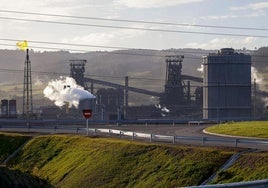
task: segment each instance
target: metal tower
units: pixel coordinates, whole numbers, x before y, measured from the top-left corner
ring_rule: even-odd
[[[31,62],[29,58],[29,51],[27,48],[26,53],[26,58],[24,68],[24,79],[23,96],[23,110],[22,115],[28,119],[32,117],[33,111],[33,107],[32,90],[32,86],[31,69]]]
[[[175,105],[182,104],[184,101],[184,95],[182,79],[181,72],[182,67],[182,63],[184,56],[176,55],[178,56],[166,56],[166,73],[165,92],[164,100],[163,102],[168,105]]]
[[[81,86],[84,87],[86,90],[85,86],[84,77],[85,68],[85,65],[87,61],[88,60],[83,60],[77,59],[79,60],[70,60],[70,76],[75,79],[76,83]]]

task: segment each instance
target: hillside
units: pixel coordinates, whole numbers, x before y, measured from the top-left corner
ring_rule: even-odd
[[[78,59],[83,59],[87,60],[86,69],[86,77],[90,77],[111,82],[124,84],[125,76],[129,76],[129,85],[148,90],[162,92],[164,89],[166,69],[165,55],[184,55],[184,59],[182,69],[182,74],[200,77],[203,75],[196,70],[201,66],[202,60],[202,56],[215,51],[198,49],[180,49],[158,50],[142,50],[134,49],[132,50],[120,50],[108,52],[71,53],[66,51],[46,52],[36,52],[30,49],[30,59],[32,63],[33,92],[34,106],[38,107],[44,105],[53,105],[53,103],[44,98],[42,91],[51,79],[57,79],[61,76],[68,76],[70,72],[69,60]],[[1,72],[0,77],[1,81],[0,96],[1,99],[17,99],[18,103],[18,108],[20,111],[22,98],[23,73],[25,57],[25,52],[14,50],[0,50],[0,60]],[[268,47],[263,47],[256,51],[242,51],[240,52],[253,54],[252,59],[253,64],[263,75],[265,80],[268,75],[265,65],[268,55]],[[144,96],[134,93],[130,93],[129,100],[130,104],[138,105],[150,103],[155,104],[149,96]],[[262,88],[266,88],[264,85],[266,85],[266,79]],[[104,87],[96,85],[96,88]]]
[[[227,183],[245,181],[250,181],[263,179],[267,179],[268,177],[268,154],[267,152],[265,153],[252,153],[244,154],[237,160],[235,164],[225,171],[221,171],[216,179],[213,183]]]
[[[54,135],[56,136],[42,136],[36,137],[27,144],[23,150],[8,166],[24,172],[29,172],[33,175],[49,181],[53,186],[60,187],[164,187],[174,187],[190,185],[198,185],[208,177],[211,173],[215,171],[232,155],[232,151],[226,151],[218,149],[201,148],[193,147],[171,146],[160,145],[105,138],[90,138],[74,136]]]
[[[31,49],[29,53],[32,66],[33,92],[34,106],[38,107],[44,105],[54,105],[48,99],[44,99],[43,90],[51,79],[57,79],[61,76],[68,76],[70,72],[69,60],[78,59],[83,59],[87,60],[86,69],[86,76],[115,83],[119,83],[124,84],[125,76],[129,76],[129,85],[141,88],[160,92],[164,90],[166,65],[165,60],[165,55],[185,55],[182,71],[185,74],[201,77],[201,74],[197,70],[201,63],[203,54],[206,54],[210,51],[192,49],[186,54],[182,53],[183,50],[163,50],[159,51],[147,50],[125,50],[109,52],[70,53],[65,51],[49,52],[35,52]],[[0,50],[0,60],[1,72],[0,77],[1,81],[0,96],[1,99],[16,99],[18,103],[18,109],[21,110],[23,89],[23,73],[25,57],[26,56],[25,52],[16,50]],[[130,103],[137,102],[137,98],[141,98],[140,101],[151,101],[150,96],[141,96],[131,92],[130,97]],[[96,85],[97,88],[104,87]]]
[[[19,147],[28,140],[30,139],[30,136],[28,136],[17,134],[13,134],[1,133],[0,131],[0,164],[11,154]]]
[[[50,185],[43,180],[26,173],[22,173],[22,172],[18,170],[13,170],[0,165],[0,187],[4,188],[7,187],[15,187],[13,188],[20,187],[20,188],[27,187],[51,187]],[[5,133],[0,133],[0,164],[10,155],[18,148],[31,138],[30,136],[18,134],[10,133],[11,134]]]
[[[127,187],[175,187],[193,185],[198,185],[206,179],[222,165],[236,151],[224,148],[212,148],[185,146],[164,145],[121,140],[113,138],[83,137],[81,136],[61,135],[34,136],[24,147],[21,152],[7,164],[8,168],[0,167],[0,187],[28,187],[31,185],[34,187]],[[248,181],[268,178],[268,152],[261,153],[250,153],[244,154],[228,169],[224,171],[220,171],[213,183],[222,183],[242,181]],[[0,150],[11,143],[8,138],[12,140],[21,139],[22,135],[11,135],[1,134],[0,137],[4,144],[0,145]],[[1,156],[6,155],[7,152],[2,152]]]
[[[45,181],[26,173],[23,173],[17,170],[12,170],[7,168],[1,167],[0,168],[0,187],[3,188],[11,188],[9,187],[15,188],[19,188],[38,187],[48,188],[53,187],[50,185],[46,182]]]

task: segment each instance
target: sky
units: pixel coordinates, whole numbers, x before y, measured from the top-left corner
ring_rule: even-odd
[[[55,0],[44,0],[40,1],[34,0],[0,0],[0,49],[17,49],[16,45],[16,41],[23,40],[29,40],[29,48],[36,50],[50,50],[65,49],[87,51],[108,51],[116,49],[132,48],[137,49],[158,49],[156,50],[176,48],[176,49],[185,48],[218,49],[226,47],[231,47],[237,49],[241,49],[245,48],[250,50],[257,49],[264,46],[268,46],[268,0],[147,0]],[[33,14],[23,14],[18,12],[59,15],[69,16],[71,17],[48,16]],[[144,23],[146,22],[160,22],[165,24]],[[74,17],[86,17],[91,19],[72,18]],[[118,20],[129,20],[132,22],[123,22]],[[197,27],[197,25],[205,26],[207,27]],[[91,47],[93,46],[103,46],[101,47]],[[28,20],[36,20],[39,22],[33,21]],[[224,28],[216,28],[219,26]],[[64,43],[64,45],[57,44]]]

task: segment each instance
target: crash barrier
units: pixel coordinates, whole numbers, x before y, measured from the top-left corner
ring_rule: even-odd
[[[223,184],[207,185],[195,186],[191,186],[187,188],[267,188],[268,186],[268,179],[265,179],[263,180],[250,181],[244,182],[229,183]]]
[[[206,137],[182,136],[172,136],[153,134],[133,132],[131,131],[126,131],[114,129],[96,128],[90,128],[88,129],[79,127],[57,126],[28,126],[30,127],[22,126],[0,126],[0,130],[5,130],[9,131],[14,130],[23,132],[27,132],[31,131],[36,132],[44,132],[49,133],[53,132],[57,133],[84,134],[81,132],[86,130],[87,134],[102,135],[111,135],[109,136],[115,135],[126,138],[127,137],[133,139],[131,140],[137,139],[141,139],[147,141],[154,142],[158,142],[173,143],[173,144],[181,142],[185,142],[189,143],[190,142],[199,144],[203,146],[207,145],[210,143],[214,145],[219,145],[223,144],[232,147],[238,147],[243,145],[249,148],[257,148],[258,145],[265,149],[266,147],[268,151],[268,139],[257,139],[235,138],[214,137],[210,136]]]
[[[145,139],[151,142],[161,142],[161,141],[175,144],[176,142],[183,141],[191,141],[198,142],[203,146],[207,143],[228,143],[233,146],[237,148],[240,144],[255,145],[267,145],[268,147],[268,140],[257,140],[238,138],[225,138],[207,137],[203,137],[183,136],[171,136],[154,134],[142,133],[112,129],[94,128],[89,128],[87,132],[92,133],[96,135],[101,134],[117,135],[120,137],[130,137],[132,140],[137,139]]]

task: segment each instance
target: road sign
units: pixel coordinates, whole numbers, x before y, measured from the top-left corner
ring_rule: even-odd
[[[83,112],[84,117],[87,119],[91,118],[92,116],[92,110],[90,109],[84,109]]]

